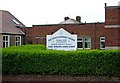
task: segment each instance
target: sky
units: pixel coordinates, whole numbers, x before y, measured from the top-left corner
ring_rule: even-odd
[[[18,19],[24,24],[28,27],[32,27],[30,26],[35,25],[54,24],[57,24],[63,21],[64,21],[64,17],[68,16],[69,17],[75,19],[77,15],[78,16],[81,16],[81,20],[84,24],[84,22],[88,23],[97,22],[104,22],[105,20],[105,11],[104,6],[105,8],[105,3],[107,3],[107,6],[117,6],[120,0],[0,0],[0,10],[4,10],[8,11]]]

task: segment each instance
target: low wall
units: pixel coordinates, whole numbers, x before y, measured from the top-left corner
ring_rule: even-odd
[[[13,76],[9,75],[5,75],[3,76],[2,77],[2,83],[120,83],[120,78],[116,78],[114,77],[110,78],[104,77],[96,77],[92,76],[88,77],[82,76],[84,77],[76,76],[54,76],[50,75],[52,76],[48,76],[34,75],[19,75]]]

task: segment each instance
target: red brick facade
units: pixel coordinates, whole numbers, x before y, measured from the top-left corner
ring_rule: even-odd
[[[113,25],[118,24],[116,25],[120,24],[120,6],[109,6],[111,7],[107,6],[109,7],[105,7],[105,24],[109,25],[107,24]]]
[[[46,41],[45,40],[46,35],[48,35],[52,34],[58,30],[58,29],[63,28],[67,31],[72,34],[77,34],[78,37],[90,37],[91,39],[91,49],[100,49],[100,37],[105,37],[105,48],[108,49],[112,49],[112,47],[120,49],[120,6],[105,6],[105,23],[88,23],[72,24],[58,24],[42,25],[34,25],[31,27],[26,28],[23,30],[26,34],[25,41],[26,39],[26,43],[29,43],[36,44],[37,40],[36,41],[36,37],[39,37],[40,39],[40,44],[45,44]]]
[[[113,48],[117,48],[120,49],[120,6],[109,6],[111,7],[107,6],[109,7],[105,7],[105,22],[106,36],[105,34],[106,38],[106,49],[108,47],[109,50],[109,47],[115,49]]]

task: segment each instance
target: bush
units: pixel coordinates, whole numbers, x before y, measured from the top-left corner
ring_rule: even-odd
[[[24,46],[16,47],[4,48],[3,51],[3,55],[2,53],[3,59],[3,74],[32,74],[51,75],[89,75],[106,76],[120,76],[120,51],[116,50],[87,50],[69,51],[65,51],[49,50],[45,50],[45,46],[39,45],[28,45]]]

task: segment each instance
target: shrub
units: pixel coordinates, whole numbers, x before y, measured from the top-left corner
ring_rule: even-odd
[[[49,50],[45,50],[45,46],[37,45],[28,45],[24,46],[16,47],[4,48],[3,51],[3,55],[2,53],[3,59],[3,74],[32,74],[51,75],[89,75],[106,76],[120,76],[120,51],[116,50],[85,50],[69,51],[65,51]]]

